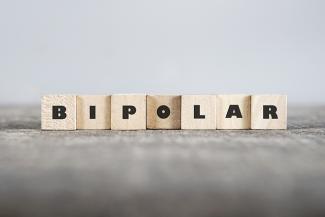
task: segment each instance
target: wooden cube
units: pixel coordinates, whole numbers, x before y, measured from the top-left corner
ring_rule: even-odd
[[[146,129],[146,95],[134,95],[131,94],[127,95],[111,95],[111,130],[142,130]]]
[[[253,95],[251,101],[251,129],[287,129],[287,96],[283,95]]]
[[[42,98],[41,107],[41,128],[44,130],[76,130],[76,95],[47,95]]]
[[[181,116],[181,129],[216,129],[216,95],[182,95]]]
[[[152,95],[147,95],[147,129],[181,129],[181,96],[172,96]]]
[[[250,110],[251,96],[249,95],[217,95],[217,129],[250,129],[251,125],[251,108]]]
[[[110,118],[111,111],[110,107],[111,107],[111,96],[98,96],[83,95],[81,96],[77,96],[77,129],[110,129],[111,125],[111,116]]]

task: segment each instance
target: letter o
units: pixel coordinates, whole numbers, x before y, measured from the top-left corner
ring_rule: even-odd
[[[159,106],[157,110],[157,114],[160,118],[164,119],[168,117],[169,117],[170,113],[170,109],[169,107],[165,105],[160,105],[162,106]]]

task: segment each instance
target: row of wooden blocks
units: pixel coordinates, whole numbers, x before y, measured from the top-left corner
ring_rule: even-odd
[[[153,129],[287,129],[287,97],[284,95],[176,95],[143,95],[129,94],[127,95],[47,95],[42,98],[42,130],[65,130],[90,129],[134,130]]]

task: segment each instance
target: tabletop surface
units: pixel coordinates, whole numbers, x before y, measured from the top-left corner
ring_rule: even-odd
[[[58,216],[129,216],[133,217],[160,216],[188,217],[195,216],[309,216],[325,216],[325,107],[319,106],[309,107],[303,106],[289,107],[288,130],[254,130],[160,131],[111,131],[107,130],[89,131],[40,131],[40,106],[1,106],[0,111],[0,216],[31,216],[35,217]]]

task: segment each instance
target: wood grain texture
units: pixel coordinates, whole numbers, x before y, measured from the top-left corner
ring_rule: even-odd
[[[325,106],[289,106],[288,121],[288,130],[157,130],[135,131],[84,130],[70,132],[64,131],[41,131],[40,106],[35,106],[0,106],[0,216],[17,217],[21,216],[42,217],[69,217],[73,216],[84,217],[94,216],[135,217],[153,217],[157,216],[180,217],[214,216],[229,217],[237,216],[250,217],[325,217],[325,169]]]
[[[148,95],[147,98],[147,128],[150,129],[180,129],[181,127],[181,96],[173,96],[153,95]],[[170,113],[168,117],[166,118],[160,118],[157,114],[157,109],[161,106],[167,106],[169,109]]]
[[[287,129],[287,96],[283,95],[253,95],[251,99],[251,128],[254,129]],[[274,105],[277,107],[277,111],[278,119],[263,119],[263,106],[266,105]]]
[[[112,95],[111,98],[111,129],[114,130],[145,130],[146,128],[146,95],[129,94],[127,95]],[[136,113],[131,115],[129,115],[129,119],[123,119],[122,112],[122,107],[126,105],[130,105],[136,107]]]
[[[44,130],[76,130],[76,96],[74,95],[48,95],[42,97],[41,108],[41,128]],[[65,119],[53,119],[52,114],[52,107],[55,106],[65,106],[66,110],[66,115],[67,115]]]
[[[217,129],[250,129],[251,125],[251,96],[242,94],[243,95],[237,94],[239,95],[217,95]],[[239,118],[235,116],[231,116],[231,118],[226,118],[227,113],[230,105],[234,105],[239,107],[242,118]]]
[[[183,95],[182,97],[181,116],[181,128],[184,129],[216,129],[216,96],[214,95]],[[200,114],[204,115],[206,117],[199,119],[195,119],[194,116],[194,105],[199,105],[200,107]]]
[[[100,95],[83,95],[81,96],[77,96],[77,129],[110,129],[111,127],[111,108],[110,110],[111,104],[111,98],[110,96]],[[90,106],[95,106],[95,115],[94,119],[90,119]]]

